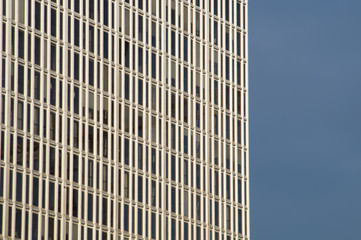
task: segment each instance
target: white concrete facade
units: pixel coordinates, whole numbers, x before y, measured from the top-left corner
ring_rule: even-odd
[[[248,2],[239,0],[114,0],[2,0],[0,5],[1,91],[0,105],[1,117],[0,160],[0,239],[249,239],[249,169],[248,112],[248,26],[247,16]]]

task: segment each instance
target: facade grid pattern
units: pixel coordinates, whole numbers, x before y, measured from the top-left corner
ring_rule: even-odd
[[[248,85],[248,24],[247,17],[248,1],[242,0],[3,0],[0,6],[1,89],[0,108],[1,115],[0,160],[0,239],[217,239],[249,239],[249,196]]]

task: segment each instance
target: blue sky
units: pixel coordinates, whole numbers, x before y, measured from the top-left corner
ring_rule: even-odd
[[[251,240],[337,240],[341,239],[354,240],[361,240],[361,0],[328,1],[264,0],[249,0],[250,122],[250,133],[251,215]]]

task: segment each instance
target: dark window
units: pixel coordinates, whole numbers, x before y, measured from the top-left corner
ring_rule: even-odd
[[[130,45],[128,41],[125,41],[125,66],[129,68],[130,58]]]
[[[18,50],[18,54],[20,58],[24,58],[24,32],[21,30],[19,30],[19,34],[18,45],[19,46]]]
[[[74,182],[78,182],[79,166],[78,167],[79,163],[78,158],[80,158],[76,155],[73,155],[73,180]]]
[[[18,65],[18,92],[22,94],[24,94],[24,66],[22,65]]]
[[[50,81],[50,104],[54,106],[56,105],[56,80],[55,78],[51,78]]]
[[[35,64],[40,65],[41,51],[40,44],[41,46],[41,41],[39,37],[35,37],[35,50],[34,48],[35,52]]]
[[[92,19],[94,19],[94,0],[89,0],[89,17]]]
[[[124,204],[124,231],[129,231],[129,206],[126,204]]]
[[[54,177],[55,175],[55,148],[51,147],[50,146],[49,157],[49,162],[50,160],[49,167],[49,174],[53,175]]]
[[[175,31],[171,31],[171,53],[174,57],[176,54],[176,37],[175,33],[176,35]]]
[[[143,194],[142,196],[143,191],[142,184],[143,186],[142,181],[142,177],[140,176],[138,176],[138,190],[137,188],[138,194],[138,201],[141,202],[143,201]]]
[[[104,32],[103,37],[103,54],[104,58],[107,58],[108,60],[108,33],[106,32]]]
[[[16,201],[21,202],[22,200],[22,173],[17,172],[16,189]]]
[[[151,170],[154,175],[156,172],[156,151],[153,147],[152,149],[151,154]]]
[[[73,209],[73,216],[76,217],[77,217],[78,213],[78,190],[74,189],[73,190],[73,199],[72,203]]]
[[[22,213],[21,209],[16,209],[16,214],[15,231],[15,238],[21,238],[22,221]]]
[[[172,0],[171,3],[171,24],[175,25],[175,21],[176,17],[175,15],[176,15],[175,5],[175,3],[176,5],[175,0]]]
[[[124,163],[127,165],[129,165],[129,139],[125,138],[124,147]]]
[[[33,205],[36,206],[40,206],[38,205],[39,185],[39,179],[35,177],[33,179]]]
[[[93,210],[93,195],[90,193],[88,193],[88,221],[92,221],[93,219],[93,213],[92,208]]]
[[[94,52],[94,28],[93,26],[89,26],[89,51]]]
[[[152,78],[156,79],[154,78],[156,78],[156,54],[154,53],[152,53],[152,71],[151,75],[152,73]]]
[[[89,62],[89,74],[88,72],[89,85],[94,86],[94,64],[93,60],[90,59]]]
[[[51,70],[56,71],[56,64],[57,60],[56,55],[56,45],[52,44],[51,43],[51,47],[50,66]]]
[[[49,182],[49,210],[52,210],[53,212],[54,208],[55,200],[54,198],[55,186],[54,182]]]
[[[79,55],[78,53],[74,53],[74,79],[79,80]]]
[[[57,27],[56,22],[56,11],[55,9],[51,9],[51,35],[55,37],[56,37],[56,31]],[[75,2],[77,2],[76,0]]]
[[[109,19],[108,14],[108,0],[104,0],[103,7],[103,11],[104,13],[102,17],[103,19],[104,25],[108,26],[108,17]]]
[[[125,77],[124,86],[125,84],[124,89],[125,92],[124,96],[125,94],[125,99],[129,100],[129,96],[130,88],[129,83],[130,85],[129,76],[128,74],[125,74]]]
[[[151,238],[154,239],[156,238],[156,217],[155,213],[152,212],[151,215]]]
[[[41,5],[40,3],[36,1],[35,4],[35,28],[38,30],[40,30],[41,24],[40,26],[41,22],[40,24],[41,20]]]

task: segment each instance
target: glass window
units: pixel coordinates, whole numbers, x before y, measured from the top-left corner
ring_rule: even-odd
[[[105,163],[103,166],[103,191],[108,191],[108,186],[107,181],[108,183],[107,179],[108,181],[108,171],[107,166]]]
[[[108,33],[106,32],[104,32],[103,37],[103,54],[104,58],[108,59],[108,50],[109,52],[108,47]]]
[[[23,105],[24,105],[22,101],[18,101],[18,108],[17,121],[18,129],[23,130],[23,125],[24,115],[24,111],[23,107],[24,109]]]
[[[125,111],[124,116],[124,129],[127,133],[128,132],[130,131],[130,127],[129,123],[130,119],[129,119],[130,117],[129,108],[130,107],[126,106],[124,108]]]
[[[125,27],[125,34],[129,36],[130,36],[130,14],[128,9],[125,9],[124,21]]]
[[[125,99],[129,100],[130,98],[129,99],[130,95],[129,97],[130,91],[130,86],[129,75],[125,73],[124,86],[125,84],[124,89],[125,95]]]
[[[57,27],[56,22],[56,11],[55,9],[51,9],[51,35],[55,37],[56,37],[56,31]]]
[[[129,231],[129,206],[126,204],[124,204],[124,222],[123,220],[124,226],[124,231]]]
[[[92,187],[93,185],[93,170],[94,172],[93,167],[93,160],[89,159],[88,166],[88,186]]]
[[[18,54],[20,58],[24,58],[24,31],[23,31],[19,29],[18,42]]]
[[[35,28],[38,30],[40,30],[41,14],[41,4],[39,2],[35,1]]]
[[[17,171],[16,177],[17,177],[16,182],[17,186],[16,184],[16,201],[21,202],[22,202],[22,173],[18,172]]]
[[[142,177],[140,176],[138,176],[138,189],[137,187],[138,195],[138,201],[141,202],[143,201],[143,189],[142,185],[143,187]]]
[[[139,47],[138,50],[138,71],[141,73],[143,73],[143,48]]]
[[[50,53],[50,69],[54,71],[56,71],[56,64],[57,60],[56,55],[56,46],[55,44],[51,44]]]
[[[175,31],[171,31],[171,55],[176,56],[176,35]]]
[[[156,217],[155,213],[152,212],[151,215],[151,238],[154,239],[156,238]],[[174,239],[176,238],[171,238]]]
[[[151,75],[152,73],[152,78],[154,78],[155,80],[156,76],[156,68],[157,70],[156,63],[157,65],[156,60],[156,54],[152,52],[152,70]]]
[[[38,204],[40,203],[38,203],[39,187],[39,179],[35,177],[33,179],[33,205],[35,206],[39,206]]]
[[[95,47],[94,40],[94,27],[90,25],[89,28],[89,36],[88,40],[89,38],[88,42],[89,46],[89,51],[94,53],[94,45]]]
[[[184,20],[183,25],[183,27],[185,31],[188,31],[188,7],[186,6],[184,6],[183,11],[183,22]]]
[[[138,135],[139,137],[143,137],[143,114],[142,112],[138,112]]]
[[[88,213],[88,221],[92,221],[93,219],[93,195],[90,193],[88,193],[88,207],[87,205]]]
[[[49,156],[49,174],[55,176],[55,149],[54,147],[50,147]]]
[[[196,12],[196,35],[199,36],[200,36],[200,14],[197,10]]]
[[[41,40],[40,38],[35,36],[35,47],[34,49],[35,53],[34,51],[35,55],[35,64],[40,65],[41,53]]]
[[[20,136],[18,136],[17,139],[17,165],[23,165],[23,138]]]
[[[40,111],[38,107],[34,107],[34,134],[39,135],[40,131]]]
[[[153,85],[152,83],[151,88],[151,106],[152,110],[156,110],[156,85]]]
[[[184,145],[184,153],[187,154],[188,154],[188,129],[184,129],[184,140],[183,145],[184,143],[183,147]]]
[[[54,182],[49,182],[49,210],[54,210],[55,201],[54,196],[55,198],[55,186]]]
[[[19,240],[22,236],[21,237],[22,223],[22,210],[20,209],[16,209],[16,214],[15,218],[16,216],[15,223],[15,238],[19,238]]]
[[[151,119],[151,141],[156,142],[156,117],[152,116]]]
[[[176,211],[176,191],[175,187],[171,187],[171,211],[175,213]]]
[[[33,158],[33,166],[34,170],[39,170],[39,159],[40,151],[39,142],[34,141]]]
[[[175,25],[176,17],[176,5],[175,0],[171,0],[171,24]]]
[[[73,158],[73,180],[74,182],[78,182],[79,168],[79,163],[78,159],[79,159],[78,155],[75,155],[74,153]]]

